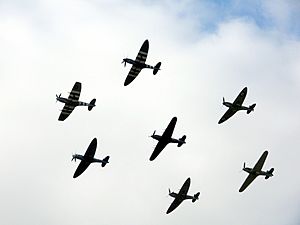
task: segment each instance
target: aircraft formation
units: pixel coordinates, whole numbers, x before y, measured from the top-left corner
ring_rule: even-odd
[[[127,86],[138,76],[142,69],[147,68],[153,70],[153,75],[156,75],[161,66],[161,62],[158,62],[154,67],[145,63],[147,58],[149,47],[149,41],[145,40],[140,49],[135,60],[128,58],[124,58],[122,62],[125,67],[127,63],[132,65],[123,85]],[[59,116],[58,120],[63,121],[70,115],[77,106],[87,106],[90,112],[95,107],[96,99],[92,99],[89,103],[79,101],[82,86],[80,82],[76,82],[73,87],[67,99],[60,96],[62,94],[56,95],[56,100],[65,104]],[[177,144],[177,148],[186,144],[186,135],[184,135],[180,138],[177,139],[172,137],[177,121],[177,117],[173,117],[164,132],[160,135],[156,134],[156,129],[150,137],[158,141],[149,159],[151,161],[155,160],[161,152],[165,149],[168,144],[173,143]],[[100,163],[102,167],[109,163],[110,156],[107,156],[102,159],[98,159],[94,158],[97,146],[97,138],[93,138],[84,155],[76,154],[72,155],[72,161],[81,160],[72,178],[78,178],[89,167],[91,163]],[[254,180],[258,176],[263,176],[267,179],[273,176],[274,167],[267,171],[262,171],[263,166],[269,152],[265,150],[253,168],[247,168],[244,162],[243,170],[249,174],[239,190],[239,192],[243,192]],[[256,105],[255,103],[249,106],[242,106],[247,94],[247,87],[244,87],[233,102],[226,102],[223,96],[223,105],[229,108],[217,123],[220,124],[226,121],[239,111],[245,110],[248,114],[253,111]],[[191,179],[189,176],[180,189],[178,193],[171,192],[169,188],[169,197],[175,198],[165,213],[168,214],[174,210],[185,200],[189,199],[193,202],[197,201],[200,195],[200,191],[193,195],[187,195],[191,184]]]

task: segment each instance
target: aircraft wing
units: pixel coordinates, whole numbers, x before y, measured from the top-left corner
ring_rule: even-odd
[[[97,140],[95,137],[90,144],[84,155],[84,157],[89,157],[93,158],[95,154],[97,146]]]
[[[168,214],[178,207],[183,201],[184,200],[181,196],[177,196],[171,204],[166,213]]]
[[[268,154],[268,151],[265,151],[259,159],[258,161],[253,168],[253,170],[257,171],[261,171],[262,168]]]
[[[73,87],[68,97],[68,99],[74,101],[78,101],[80,96],[81,90],[81,84],[80,82],[76,82]]]
[[[146,60],[149,48],[149,44],[148,40],[145,40],[139,51],[137,56],[135,60],[136,61],[142,64],[144,64]],[[124,85],[126,86],[132,82],[138,75],[142,69],[142,67],[140,67],[133,65],[130,70],[128,76],[126,78]]]
[[[250,173],[244,182],[239,190],[239,192],[243,192],[257,176],[258,175],[251,174]]]
[[[168,143],[168,142],[164,140],[160,140],[157,144],[151,156],[150,157],[150,161],[153,161],[160,153],[166,146]]]
[[[175,117],[173,117],[166,129],[162,135],[160,140],[158,142],[150,158],[150,161],[153,161],[160,153],[166,146],[169,142],[172,136],[177,120],[177,118]]]
[[[140,72],[142,68],[134,66],[132,66],[129,72],[129,73],[126,78],[124,85],[126,86],[132,82],[138,75]]]
[[[190,185],[191,181],[190,178],[188,178],[183,185],[180,190],[178,194],[179,195],[183,195],[183,196],[187,195]]]
[[[135,60],[135,61],[139,61],[138,62],[143,64],[144,63],[145,63],[147,56],[149,48],[149,41],[147,40],[145,40],[139,51],[137,56]]]
[[[238,111],[232,108],[229,108],[221,118],[218,123],[219,124],[220,124],[227,120],[234,115],[234,114]]]
[[[82,160],[78,166],[73,176],[73,178],[75,178],[79,176],[87,169],[90,164],[91,163],[83,160]]]
[[[61,121],[63,121],[71,114],[75,107],[74,105],[66,104],[65,104],[60,115],[58,120]]]
[[[178,207],[185,199],[186,194],[187,195],[190,185],[190,178],[188,178],[183,185],[180,190],[173,202],[171,204],[167,211],[167,215],[168,214]]]
[[[247,87],[245,87],[239,94],[235,100],[234,99],[233,105],[237,105],[241,106],[242,105],[247,94]]]

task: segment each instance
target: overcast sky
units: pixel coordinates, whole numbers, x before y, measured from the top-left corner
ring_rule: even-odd
[[[298,172],[300,153],[299,149],[300,141],[300,4],[298,0],[250,1],[233,0],[221,1],[122,0],[28,0],[1,0],[0,5],[0,70],[1,118],[0,197],[1,224],[20,225],[51,225],[55,224],[74,225],[142,225],[222,224],[241,225],[300,225],[300,181]],[[124,57],[134,58],[145,39],[149,40],[150,47],[147,62],[152,65],[162,61],[161,71],[155,76],[146,68],[129,86],[122,86],[130,67],[124,68],[121,62]],[[86,107],[77,108],[64,123],[57,120],[63,103],[55,103],[55,94],[67,95],[77,80],[83,84],[80,100],[88,102],[97,97],[96,107],[89,113]],[[151,163],[149,158],[157,142],[149,137],[155,129],[160,135],[174,116],[178,118],[173,137],[178,138],[185,134],[187,143],[179,149],[172,143]],[[98,164],[93,164],[77,179],[71,178],[79,162],[71,162],[72,153],[83,154],[94,137],[98,138],[98,146],[95,157],[100,158],[110,155],[110,162],[104,169]],[[263,170],[275,167],[274,176],[267,180],[260,176],[242,193],[237,192],[248,175],[241,171],[243,163],[252,168],[264,150],[270,151]],[[232,102],[240,91],[247,86],[248,92],[244,105],[257,104],[254,112],[248,115],[244,112],[239,112],[221,125],[216,124],[227,108],[222,105],[222,97]],[[173,200],[168,194],[168,188],[177,192],[187,177],[191,177],[190,195],[201,191],[199,202],[184,201],[171,215],[164,214]]]

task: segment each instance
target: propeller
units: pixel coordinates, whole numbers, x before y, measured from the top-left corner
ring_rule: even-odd
[[[154,134],[155,136],[156,130],[154,130],[153,134],[150,136],[148,137],[152,137]]]
[[[223,104],[225,102],[225,98],[223,96]]]
[[[58,96],[56,93],[56,102],[59,100],[57,99],[61,97],[61,92]]]
[[[121,64],[124,63],[124,67],[126,67],[126,62],[123,58],[123,62],[122,60]]]
[[[73,159],[76,163],[76,156],[75,158],[76,154],[73,154],[72,156],[72,160],[70,161],[73,161]]]
[[[246,165],[245,161],[243,164],[243,168],[238,172],[241,172],[245,169]]]

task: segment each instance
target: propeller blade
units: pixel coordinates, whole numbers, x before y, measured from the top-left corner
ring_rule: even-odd
[[[246,163],[244,161],[243,168],[243,170],[246,166]]]
[[[223,104],[225,102],[225,98],[223,96]]]

